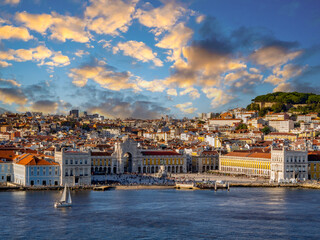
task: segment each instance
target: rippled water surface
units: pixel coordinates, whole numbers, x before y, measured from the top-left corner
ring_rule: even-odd
[[[47,191],[39,192],[0,192],[0,239],[320,239],[320,191],[314,190],[289,189],[239,188],[232,188],[230,192],[224,191],[192,191],[170,190],[114,190],[104,192],[84,191],[72,193],[74,207],[67,209],[54,209],[53,202],[60,197],[60,192]]]

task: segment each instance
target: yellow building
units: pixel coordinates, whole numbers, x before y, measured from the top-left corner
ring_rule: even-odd
[[[296,141],[297,137],[297,135],[292,133],[284,133],[276,132],[273,132],[269,133],[270,134],[264,136],[264,140],[267,141],[272,141],[276,139],[280,139],[282,140],[286,139],[292,141],[292,142]]]
[[[217,151],[204,151],[199,155],[192,156],[192,167],[191,171],[195,173],[201,173],[206,172],[212,170],[218,170],[219,162],[219,156]]]
[[[320,178],[320,151],[315,151],[313,152],[309,152],[308,155],[308,178],[314,180],[319,180]]]
[[[225,155],[221,155],[219,161],[219,171],[224,173],[237,174],[243,174],[249,176],[253,176],[270,177],[270,171],[271,153],[253,152],[231,152]]]
[[[113,159],[110,152],[91,152],[91,174],[94,175],[101,175],[114,173],[118,172],[116,170],[115,158],[113,161]]]
[[[174,151],[150,150],[148,151],[141,151],[143,157],[142,158],[142,162],[138,168],[138,173],[157,173],[159,170],[160,166],[165,166],[165,170],[170,173],[185,173],[186,171],[186,160],[185,156]]]

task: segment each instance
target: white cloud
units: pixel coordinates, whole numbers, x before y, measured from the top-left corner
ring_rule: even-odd
[[[0,78],[0,83],[8,84],[12,86],[19,87],[22,85],[15,80],[11,79],[4,79]]]
[[[7,67],[12,65],[12,64],[4,61],[0,61],[0,67]]]
[[[197,109],[198,108],[193,108],[192,106],[192,102],[185,102],[187,103],[178,104],[174,106],[180,110],[180,111],[185,113],[190,114],[194,113]]]
[[[80,58],[84,55],[89,55],[89,52],[82,50],[78,50],[74,53],[77,57],[81,57]]]
[[[177,96],[178,95],[176,89],[170,88],[172,89],[168,89],[167,92],[167,94],[171,96]]]
[[[113,52],[115,53],[119,51],[120,50],[122,50],[124,55],[133,57],[140,61],[145,62],[153,61],[151,62],[153,62],[155,66],[163,66],[163,65],[162,61],[158,58],[157,59],[157,54],[152,51],[153,50],[144,44],[146,43],[134,41],[129,41],[127,42],[121,43],[121,42],[117,44],[117,46],[113,48]]]
[[[19,39],[25,41],[29,41],[27,40],[33,39],[33,36],[29,34],[29,32],[26,28],[20,27],[15,27],[7,25],[3,26],[0,26],[0,40],[3,39]]]
[[[180,92],[180,96],[184,95],[189,94],[189,95],[192,99],[196,99],[200,97],[200,94],[197,89],[193,88],[194,87],[190,87],[188,88],[187,88],[183,91]]]
[[[252,54],[251,55],[251,59],[256,63],[267,67],[271,67],[280,66],[296,58],[302,54],[302,50],[296,51],[291,51],[283,47],[275,46],[269,46],[267,47],[263,47],[257,50]]]
[[[103,46],[102,44],[103,48],[110,48],[111,46],[111,40],[106,41],[108,40],[101,40],[97,42],[103,44]]]
[[[35,48],[25,49],[21,49],[13,50],[15,49],[10,49],[7,51],[0,51],[0,60],[12,61],[23,62],[28,61],[32,61],[39,62],[39,65],[44,65],[57,66],[61,67],[70,64],[69,57],[61,54],[63,53],[59,52],[54,52],[47,48],[47,47],[41,45]]]
[[[130,79],[132,76],[130,72],[116,72],[112,71],[105,67],[101,66],[84,66],[80,68],[74,68],[70,70],[69,77],[73,79],[73,84],[79,87],[82,87],[86,85],[89,79],[91,79],[97,83],[102,87],[108,89],[116,91],[120,91],[120,90],[132,88],[132,89],[139,90],[136,85]]]
[[[163,92],[165,89],[165,87],[162,81],[161,80],[147,81],[138,79],[137,82],[138,87],[140,87],[152,92]]]
[[[187,45],[188,41],[189,41],[193,34],[193,31],[189,28],[184,25],[184,23],[180,23],[173,27],[173,28],[168,35],[164,36],[160,42],[155,45],[158,47],[168,49],[173,49],[169,53],[170,56],[167,59],[170,61],[176,61],[180,59],[181,58],[182,48]]]
[[[197,15],[196,21],[198,24],[202,22],[204,22],[202,21],[206,18],[205,17],[204,15],[199,15],[198,17]]]
[[[26,27],[30,29],[38,32],[45,35],[48,29],[49,29],[51,33],[50,38],[58,40],[64,42],[67,40],[71,40],[77,42],[85,43],[89,41],[91,37],[90,33],[85,30],[86,25],[85,21],[77,17],[59,15],[58,13],[53,12],[50,14],[30,14],[26,12],[20,12],[22,13],[17,13],[15,17],[17,21],[22,22]]]
[[[212,107],[215,108],[220,107],[228,103],[235,98],[235,97],[228,94],[223,90],[222,89],[214,88],[203,88],[202,90],[206,95],[209,99],[212,99],[211,104]]]
[[[131,23],[133,15],[135,11],[135,7],[138,1],[136,0],[129,0],[125,1],[117,0],[91,0],[91,5],[88,6],[85,11],[85,15],[88,19],[88,28],[92,31],[97,32],[95,33],[102,34],[119,35],[120,32],[126,32],[128,29],[128,27]]]
[[[6,104],[12,105],[13,104],[24,105],[27,101],[27,99],[23,92],[22,93],[21,89],[13,88],[0,88],[0,94],[1,96],[0,101]]]
[[[186,13],[186,9],[175,2],[177,1],[167,1],[163,6],[146,11],[138,8],[136,16],[139,20],[140,23],[145,26],[151,28],[153,28],[153,31],[156,36],[160,35],[163,32],[169,30],[174,26],[180,17],[181,17]]]
[[[16,5],[20,3],[20,0],[4,0],[4,2],[5,4]]]

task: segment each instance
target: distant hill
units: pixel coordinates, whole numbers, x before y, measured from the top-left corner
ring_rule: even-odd
[[[272,103],[278,102],[286,104],[306,104],[319,103],[320,101],[320,95],[315,94],[311,93],[307,93],[289,92],[277,92],[273,93],[270,93],[265,95],[261,95],[256,97],[252,101],[256,103],[259,102],[274,102]]]
[[[276,92],[258,96],[252,100],[253,102],[247,106],[247,110],[258,110],[260,111],[259,115],[261,116],[265,115],[265,113],[269,111],[276,112],[283,112],[287,111],[296,114],[307,114],[313,112],[320,113],[320,95],[315,94],[311,93],[287,92]]]

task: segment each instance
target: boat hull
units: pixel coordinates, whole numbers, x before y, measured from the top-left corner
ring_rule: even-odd
[[[69,203],[60,203],[58,202],[54,204],[54,207],[57,208],[63,208],[70,207],[73,205]]]

